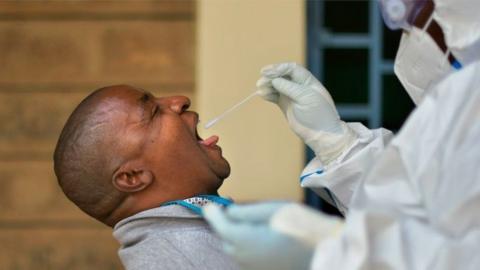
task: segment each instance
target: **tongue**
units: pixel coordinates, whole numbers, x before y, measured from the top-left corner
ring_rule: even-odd
[[[219,138],[218,136],[214,135],[202,141],[200,141],[200,143],[206,146],[210,146],[214,145],[218,142]]]

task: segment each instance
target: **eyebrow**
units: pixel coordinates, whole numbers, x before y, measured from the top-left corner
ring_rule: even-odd
[[[151,100],[151,93],[147,92],[144,92],[143,95],[138,98],[138,102],[143,106]]]

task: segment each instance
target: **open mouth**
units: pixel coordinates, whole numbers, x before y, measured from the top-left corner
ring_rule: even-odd
[[[195,129],[195,135],[198,143],[205,146],[209,147],[216,146],[217,142],[219,141],[219,137],[217,135],[213,135],[207,138],[208,139],[203,139],[199,136],[198,131],[198,125],[199,121],[197,119]]]

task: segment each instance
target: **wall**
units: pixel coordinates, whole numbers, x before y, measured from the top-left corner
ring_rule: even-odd
[[[67,200],[57,186],[52,167],[52,153],[56,140],[67,117],[79,101],[94,89],[111,84],[126,83],[148,89],[159,95],[180,94],[193,96],[194,74],[194,33],[195,7],[193,1],[2,1],[0,6],[0,269],[121,269],[117,256],[117,244],[111,234],[111,229],[90,219]]]
[[[305,53],[304,0],[205,0],[197,2],[197,33],[196,98],[200,115],[204,123],[253,92],[260,68],[267,64],[285,61],[303,62]],[[299,176],[303,163],[303,146],[289,129],[280,111],[274,106],[257,98],[211,129],[201,131],[204,137],[213,134],[220,134],[220,143],[225,155],[232,165],[232,174],[222,187],[222,194],[240,201],[274,198],[301,200],[302,192],[299,186]]]

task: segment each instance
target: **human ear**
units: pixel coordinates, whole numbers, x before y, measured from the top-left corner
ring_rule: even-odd
[[[130,170],[120,169],[119,171],[115,172],[112,179],[112,183],[114,187],[118,190],[122,192],[131,193],[139,191],[144,189],[152,183],[154,179],[153,174],[148,170],[138,169]]]

